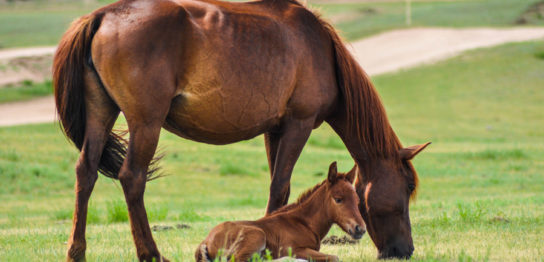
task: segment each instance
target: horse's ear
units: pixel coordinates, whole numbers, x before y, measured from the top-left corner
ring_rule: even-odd
[[[402,160],[410,160],[412,159],[419,153],[429,145],[432,143],[430,142],[427,143],[418,145],[416,145],[412,146],[401,149],[400,148],[399,154]]]
[[[357,165],[354,165],[354,166],[349,172],[345,174],[345,177],[352,185],[353,183],[357,173]]]
[[[338,177],[337,168],[337,163],[336,161],[332,163],[331,164],[329,168],[328,176],[328,180],[331,184],[336,182]]]

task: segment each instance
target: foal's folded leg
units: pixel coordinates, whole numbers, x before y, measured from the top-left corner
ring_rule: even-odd
[[[300,248],[294,250],[295,257],[298,258],[305,259],[310,261],[323,262],[337,262],[340,260],[337,256],[325,254],[315,250],[307,248]]]

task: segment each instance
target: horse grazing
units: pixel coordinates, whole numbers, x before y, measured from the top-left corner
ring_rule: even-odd
[[[213,228],[205,240],[200,244],[195,253],[196,262],[214,261],[219,256],[224,256],[230,261],[247,261],[255,254],[262,255],[267,248],[274,259],[290,255],[289,249],[294,257],[314,261],[339,261],[338,257],[325,254],[319,252],[321,241],[326,235],[334,223],[338,225],[355,239],[360,239],[364,233],[365,225],[358,209],[359,199],[352,184],[355,177],[355,171],[347,174],[338,174],[336,162],[332,162],[329,168],[328,177],[323,181],[301,195],[297,202],[283,207],[269,215],[255,221],[243,221],[225,222]]]
[[[408,210],[410,196],[414,194],[417,184],[417,175],[410,161],[425,145],[403,148],[389,123],[382,103],[370,80],[345,47],[333,27],[294,0],[266,0],[243,3],[233,3],[214,0],[121,0],[82,17],[73,23],[61,39],[54,58],[53,79],[57,109],[65,134],[81,152],[76,167],[76,202],[71,235],[68,242],[68,260],[84,260],[86,245],[85,236],[87,205],[99,171],[106,176],[119,180],[124,192],[128,208],[132,233],[139,259],[148,261],[162,259],[151,234],[144,204],[145,184],[156,169],[151,167],[162,128],[187,139],[212,144],[229,144],[264,134],[271,177],[270,193],[266,213],[270,214],[287,203],[290,191],[290,179],[293,168],[312,130],[326,121],[341,138],[354,159],[358,176],[356,189],[361,199],[359,208],[381,257],[410,257],[413,250]],[[111,131],[120,111],[124,114],[128,126],[129,142]]]

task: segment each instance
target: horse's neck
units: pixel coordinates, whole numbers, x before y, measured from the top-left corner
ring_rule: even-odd
[[[296,219],[302,223],[313,232],[313,234],[319,237],[319,241],[324,238],[332,226],[333,222],[332,218],[328,214],[327,210],[323,210],[324,205],[323,204],[326,200],[326,192],[324,186],[319,189],[306,201],[302,203],[290,212],[286,213],[287,216],[296,217]]]
[[[332,128],[339,136],[345,144],[347,149],[358,166],[363,170],[368,168],[371,166],[373,158],[372,155],[376,155],[376,152],[369,152],[369,150],[374,150],[376,149],[365,148],[361,143],[358,132],[361,131],[354,127],[349,127],[346,116],[344,115],[331,120],[329,123]],[[387,151],[391,151],[400,149],[400,143],[397,145],[393,145],[396,143],[391,143],[387,150]],[[387,131],[392,141],[397,140],[396,135],[392,129]],[[380,152],[384,154],[387,154],[387,152]]]
[[[352,157],[358,165],[363,162],[367,162],[365,160],[369,158],[369,155],[365,148],[361,147],[358,139],[357,132],[355,128],[348,128],[347,120],[346,116],[341,116],[343,117],[338,117],[331,120],[329,124],[342,140],[346,146]]]

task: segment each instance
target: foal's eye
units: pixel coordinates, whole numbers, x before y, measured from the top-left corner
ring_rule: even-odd
[[[334,198],[335,202],[338,204],[340,204],[342,201],[342,199],[340,198]]]
[[[409,184],[408,187],[409,191],[412,192],[415,190],[416,186],[415,184]]]

